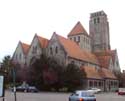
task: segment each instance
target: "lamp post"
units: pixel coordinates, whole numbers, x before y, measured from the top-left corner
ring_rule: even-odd
[[[13,85],[14,97],[14,101],[17,101],[16,96],[16,83],[15,85],[16,81],[16,72],[14,67],[13,66],[12,72],[13,76],[12,74],[13,80]]]

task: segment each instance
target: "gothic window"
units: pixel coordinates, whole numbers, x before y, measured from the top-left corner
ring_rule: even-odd
[[[80,42],[80,36],[78,36],[78,42]]]
[[[116,60],[116,65],[119,66],[118,60],[117,62]]]
[[[97,23],[100,23],[100,18],[97,18]]]
[[[50,47],[50,54],[53,54],[52,49],[52,47]]]
[[[19,59],[21,59],[21,52],[19,55]]]
[[[58,47],[56,46],[55,51],[56,55],[58,52]]]
[[[37,49],[37,45],[36,48],[34,45],[33,48],[32,52],[33,54],[36,53]]]
[[[85,36],[84,38],[84,43],[85,41]]]
[[[96,17],[94,20],[94,24],[96,24]]]
[[[34,53],[38,52],[37,51],[37,46],[35,46],[34,49]]]
[[[32,52],[33,54],[34,52],[34,47],[33,45]]]

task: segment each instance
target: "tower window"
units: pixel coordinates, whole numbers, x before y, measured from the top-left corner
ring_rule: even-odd
[[[94,20],[94,24],[96,24],[96,17]]]
[[[100,23],[100,18],[97,18],[97,23]]]

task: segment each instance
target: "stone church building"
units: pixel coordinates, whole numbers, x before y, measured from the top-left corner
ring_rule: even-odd
[[[53,34],[50,40],[47,39],[42,37],[35,34],[35,35],[30,45],[24,44],[26,43],[19,42],[15,51],[12,58],[14,62],[19,64],[24,68],[28,67],[32,58],[39,58],[40,54],[45,54],[49,57],[53,57],[57,59],[60,64],[62,64],[66,65],[70,63],[72,63],[76,64],[79,68],[84,69],[87,75],[88,76],[84,79],[86,83],[86,89],[96,87],[101,89],[104,91],[115,91],[118,87],[118,81],[115,75],[114,76],[114,72],[120,72],[119,60],[118,59],[117,50],[112,50],[110,46],[110,42],[109,25],[106,13],[103,11],[98,11],[100,12],[95,12],[90,14],[89,29],[89,35],[81,23],[79,22],[74,26],[72,30],[68,33],[67,38],[61,36],[55,32]]]

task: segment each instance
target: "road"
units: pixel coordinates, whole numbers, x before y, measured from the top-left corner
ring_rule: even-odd
[[[55,93],[42,92],[38,93],[17,93],[17,101],[68,101],[68,96],[69,98],[70,93]],[[125,101],[125,96],[120,96],[115,93],[103,93],[101,94],[96,94],[97,101]],[[14,94],[12,92],[8,91],[6,91],[5,96],[5,101],[14,101]],[[0,101],[2,101],[2,98],[0,98]]]

